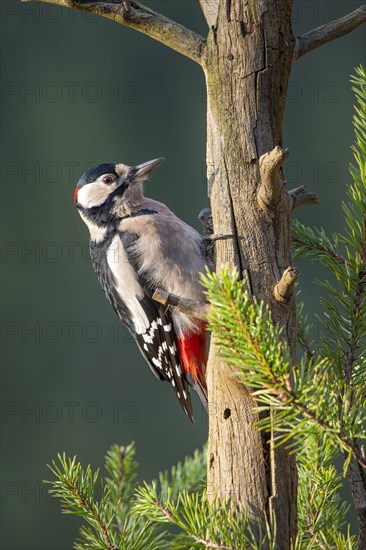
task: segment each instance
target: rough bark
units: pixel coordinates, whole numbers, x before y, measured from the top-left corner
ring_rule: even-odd
[[[214,27],[216,26],[218,11],[220,0],[200,0],[200,2],[201,8],[206,20],[209,27]]]
[[[93,13],[112,20],[120,24],[138,31],[147,35],[159,42],[199,63],[205,48],[205,39],[193,31],[138,2],[126,1],[118,2],[78,0],[39,0],[39,1],[87,12]],[[25,3],[33,0],[21,0]]]
[[[259,159],[268,153],[267,161],[277,156],[278,148],[283,146],[283,122],[288,80],[292,64],[295,42],[291,28],[291,0],[245,2],[238,0],[221,0],[216,27],[209,31],[204,67],[207,84],[208,108],[207,119],[207,171],[215,234],[235,234],[233,239],[216,241],[217,267],[227,264],[236,267],[253,295],[269,303],[275,321],[284,327],[284,336],[295,354],[295,304],[292,296],[285,302],[278,302],[274,296],[274,289],[291,262],[289,216],[294,204],[284,189],[280,166],[285,156],[282,152],[273,167],[261,170]],[[263,519],[263,513],[276,513],[278,548],[287,549],[296,532],[296,465],[284,448],[274,449],[272,438],[260,434],[254,426],[257,417],[254,404],[249,392],[238,383],[230,368],[222,362],[217,346],[212,342],[208,367],[208,384],[210,400],[208,466],[208,490],[211,497],[227,498],[246,503],[250,516],[254,520]],[[265,206],[257,194],[262,185]]]

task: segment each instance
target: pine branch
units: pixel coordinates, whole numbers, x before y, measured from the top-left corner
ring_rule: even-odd
[[[177,500],[181,491],[186,491],[190,493],[196,492],[204,489],[206,477],[207,459],[206,460],[207,450],[207,445],[205,445],[202,451],[195,450],[193,457],[186,457],[185,460],[172,467],[170,472],[166,471],[159,473],[159,481],[161,494],[166,496],[170,493],[170,497],[173,501]]]
[[[103,535],[108,550],[119,550],[111,541],[109,531],[101,515],[96,512],[94,508],[92,503],[85,498],[72,483],[68,479],[64,478],[64,482],[70,491],[79,502],[80,507],[90,515],[99,527]]]
[[[360,332],[359,328],[360,320],[362,315],[361,306],[362,293],[365,285],[365,275],[360,271],[357,275],[356,284],[356,288],[352,298],[351,330],[348,341],[348,348],[345,365],[345,381],[347,385],[350,385],[352,381],[357,352],[359,348]]]
[[[334,264],[339,264],[344,266],[351,267],[351,262],[342,256],[338,251],[322,229],[313,229],[305,226],[298,220],[294,220],[292,223],[292,241],[295,245],[295,250],[294,257],[296,258],[302,256],[313,258],[317,261],[321,258],[331,260],[333,269]]]
[[[173,467],[170,475],[166,473],[160,475],[160,491],[156,481],[138,488],[127,512],[120,538],[109,538],[118,550],[148,550],[206,548],[228,550],[267,549],[274,550],[276,543],[275,518],[265,524],[264,530],[249,521],[247,514],[243,508],[230,502],[208,501],[205,491],[196,491],[205,469],[205,450]],[[345,538],[339,530],[343,527],[347,507],[340,500],[338,492],[341,482],[341,478],[331,463],[335,454],[326,438],[317,433],[308,438],[304,453],[300,456],[299,533],[293,550],[320,548],[329,548],[329,542],[334,540],[335,548],[346,550],[353,548],[354,538]],[[126,482],[125,488],[132,482],[136,469],[133,444],[126,447],[113,446],[107,455],[107,468],[111,477],[107,478],[104,492],[112,498],[118,493],[126,498],[127,488],[121,492],[121,486]],[[78,474],[80,483],[90,502],[86,504],[86,498],[82,497],[81,508],[83,514],[96,506],[92,496],[98,476],[88,468],[84,471],[76,461],[69,461],[70,476]],[[98,539],[94,531],[85,526],[81,528],[82,539],[74,546],[79,550],[97,550],[103,548],[109,549],[105,540]],[[113,532],[113,513],[101,503],[99,507],[108,519],[107,528]],[[159,531],[159,526],[173,526],[180,531],[169,534]],[[59,479],[62,472],[57,466],[52,469]],[[72,511],[72,506],[68,505],[68,512]],[[191,493],[186,491],[189,486]]]
[[[173,547],[183,549],[197,547],[192,544],[198,544],[198,548],[208,548],[228,550],[243,550],[249,548],[274,548],[275,538],[271,531],[268,523],[266,523],[266,532],[262,533],[259,527],[250,524],[246,511],[240,506],[229,502],[209,501],[205,492],[189,494],[185,491],[180,492],[178,500],[173,500],[170,492],[164,497],[158,497],[156,481],[150,485],[146,484],[137,490],[134,510],[152,521],[165,524],[169,523],[180,529],[183,534],[179,535],[175,540]]]
[[[131,510],[131,499],[137,464],[134,459],[135,450],[133,444],[126,447],[113,446],[107,454],[106,461],[106,468],[111,477],[99,480],[99,472],[92,473],[90,465],[85,469],[75,459],[66,459],[65,455],[58,455],[59,466],[54,460],[50,468],[55,476],[55,480],[45,482],[51,485],[50,493],[61,501],[64,513],[71,513],[82,517],[87,524],[80,527],[80,537],[75,544],[76,550],[142,550],[161,550],[170,548],[167,539],[167,534],[156,525],[149,521],[143,520]],[[94,498],[99,486],[100,481],[101,495],[99,502]]]
[[[344,372],[346,385],[352,389],[348,404],[350,410],[357,391],[358,372],[354,377],[354,372],[362,340],[365,344],[366,316],[365,308],[366,304],[365,294],[366,282],[366,193],[365,189],[366,163],[366,71],[361,67],[356,70],[357,76],[351,80],[356,86],[352,89],[355,91],[358,102],[353,120],[356,137],[353,149],[356,166],[350,165],[350,171],[354,182],[349,187],[348,193],[351,199],[350,204],[343,206],[349,231],[349,237],[343,241],[354,249],[355,270],[352,287],[353,291],[350,297],[350,330],[347,342],[347,351]],[[357,467],[351,460],[348,472],[348,479],[358,518],[359,530],[358,549],[366,548],[366,467],[358,463]],[[355,439],[355,445],[362,457],[362,450],[357,439]]]
[[[196,535],[187,528],[184,522],[177,520],[157,498],[153,503],[162,513],[170,523],[179,527],[186,532],[186,534],[190,537],[196,542],[203,545],[205,549],[206,548],[210,548],[224,550],[241,550],[236,547],[223,545],[207,539],[205,539]]]
[[[105,499],[108,506],[108,516],[116,518],[118,532],[123,535],[125,528],[125,524],[129,509],[129,503],[133,494],[137,477],[137,469],[138,465],[135,459],[135,451],[134,442],[126,447],[115,445],[107,452],[105,467],[110,477],[104,478],[105,487],[107,492]]]
[[[122,0],[112,1],[99,0],[94,2],[86,0],[38,0],[47,3],[89,12],[112,20],[120,24],[141,32],[162,43],[168,47],[186,56],[201,65],[205,49],[206,41],[204,38],[193,31],[155,11],[135,1],[128,2],[128,9]],[[21,0],[25,3],[33,0]]]
[[[101,533],[104,544],[104,547],[110,550],[118,550],[114,543],[106,520],[104,516],[100,511],[94,500],[94,493],[95,487],[98,477],[98,471],[93,475],[89,465],[85,471],[82,470],[80,463],[76,463],[76,456],[72,459],[66,459],[65,454],[59,456],[60,467],[53,461],[50,469],[57,479],[55,482],[45,482],[52,484],[51,494],[60,500],[66,513],[73,513],[77,515],[82,515],[91,526],[95,532],[97,538]]]
[[[351,323],[349,337],[347,343],[348,348],[346,356],[345,371],[345,378],[347,386],[351,384],[355,365],[361,341],[365,337],[366,327],[365,299],[366,281],[366,192],[365,188],[366,174],[366,72],[361,66],[357,71],[357,76],[352,78],[352,82],[357,86],[353,88],[358,100],[358,108],[356,105],[353,121],[356,137],[356,141],[352,148],[357,166],[350,165],[350,171],[354,181],[349,187],[348,193],[350,198],[350,203],[343,206],[349,231],[349,238],[343,238],[345,244],[354,248],[354,259],[355,271],[353,279],[353,291],[350,297],[350,317]]]
[[[337,439],[340,447],[346,450],[349,454],[354,456],[360,466],[366,469],[366,462],[359,449],[352,441],[348,439],[346,435],[340,431],[336,432],[330,423],[320,418],[305,404],[299,401],[296,401],[296,396],[289,391],[288,397],[293,399],[292,403],[298,410],[326,432],[332,436],[334,435]],[[276,396],[285,404],[287,404],[287,400],[281,399],[280,395]]]
[[[308,335],[310,331],[310,327],[308,323],[307,316],[303,315],[304,302],[298,304],[297,311],[297,340],[299,344],[303,350],[310,364],[313,361],[315,353],[312,345],[313,343]]]
[[[331,258],[335,260],[339,263],[343,265],[349,265],[349,261],[347,260],[338,253],[334,251],[330,248],[328,248],[316,242],[310,242],[305,240],[300,237],[297,237],[295,232],[295,236],[292,237],[292,242],[296,245],[298,245],[298,249],[295,253],[295,257],[299,256],[303,254],[305,255],[306,251],[310,252],[323,253]]]
[[[313,259],[319,256],[324,264],[336,277],[338,283],[336,288],[327,281],[320,282],[330,298],[322,298],[321,302],[325,309],[324,318],[320,319],[328,334],[328,338],[324,339],[318,351],[319,355],[332,363],[339,385],[339,402],[343,404],[339,412],[343,415],[343,434],[349,434],[343,444],[352,446],[352,454],[348,451],[345,457],[345,466],[358,517],[359,527],[359,549],[364,548],[366,544],[366,461],[359,438],[365,438],[366,360],[363,354],[366,332],[366,186],[366,74],[363,67],[359,67],[352,79],[357,100],[353,122],[356,138],[353,148],[355,163],[350,165],[350,171],[353,181],[348,187],[349,202],[343,204],[346,224],[345,234],[335,235],[333,244],[323,231],[314,231],[295,222],[294,226],[296,253],[306,255]],[[342,256],[339,251],[339,243],[344,246],[347,257]],[[353,464],[352,455],[357,458],[358,464]],[[360,425],[361,431],[357,433]]]
[[[252,393],[262,405],[273,408],[279,412],[271,418],[265,417],[259,423],[260,428],[268,430],[277,426],[279,433],[276,437],[281,443],[293,438],[297,451],[301,453],[301,442],[306,434],[315,427],[326,434],[333,443],[357,459],[360,465],[366,466],[366,462],[350,438],[342,428],[346,426],[341,403],[337,404],[339,394],[337,381],[325,362],[313,365],[311,373],[302,365],[291,366],[289,349],[281,340],[281,330],[273,325],[269,308],[262,303],[251,302],[249,296],[235,273],[230,274],[224,269],[220,275],[208,274],[204,277],[204,283],[208,291],[209,298],[212,303],[210,315],[210,322],[223,349],[224,356],[232,365],[237,366],[244,384],[252,389]],[[350,414],[347,423],[354,417]]]

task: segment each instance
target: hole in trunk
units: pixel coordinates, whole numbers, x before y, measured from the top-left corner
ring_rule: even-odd
[[[224,419],[227,420],[231,415],[231,410],[228,408],[227,407],[224,411]]]

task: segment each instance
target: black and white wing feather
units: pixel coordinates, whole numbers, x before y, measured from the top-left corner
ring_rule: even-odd
[[[121,320],[128,328],[138,344],[140,350],[154,374],[158,379],[170,382],[182,407],[192,422],[194,422],[188,381],[182,367],[178,343],[170,310],[152,299],[153,290],[138,272],[137,260],[133,252],[133,246],[139,236],[129,232],[120,233],[114,232],[102,243],[91,242],[91,255],[95,271],[106,295]]]

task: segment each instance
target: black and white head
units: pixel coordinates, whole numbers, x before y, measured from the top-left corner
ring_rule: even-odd
[[[151,172],[163,163],[164,158],[158,158],[142,164],[134,166],[128,166],[122,163],[116,164],[110,163],[100,164],[90,169],[82,175],[76,185],[74,196],[74,203],[79,210],[82,217],[93,221],[100,225],[108,223],[116,214],[117,211],[120,215],[129,214],[140,204],[143,198],[143,190],[142,185],[144,180],[148,178]]]

